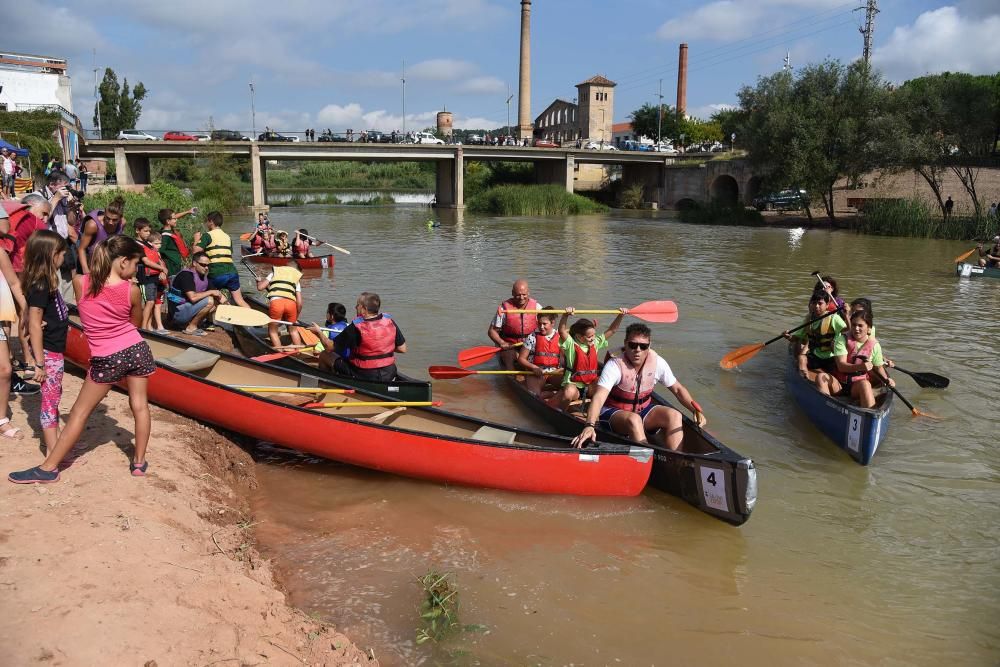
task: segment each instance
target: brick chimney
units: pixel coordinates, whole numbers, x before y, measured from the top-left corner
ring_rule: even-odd
[[[521,139],[527,138],[532,139],[533,129],[530,108],[531,87],[530,74],[530,24],[531,0],[521,0],[520,49],[520,59],[518,101],[518,134]]]
[[[677,98],[676,107],[678,116],[682,118],[686,116],[686,92],[687,78],[688,46],[686,43],[681,43],[679,47],[678,75],[677,84]]]

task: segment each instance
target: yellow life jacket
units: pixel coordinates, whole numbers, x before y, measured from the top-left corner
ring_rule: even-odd
[[[207,233],[210,239],[209,243],[205,248],[205,252],[212,264],[221,263],[232,263],[232,240],[222,229],[214,228]]]
[[[266,290],[267,299],[280,298],[286,298],[294,301],[296,298],[296,288],[302,275],[297,269],[286,266],[274,266],[273,276],[270,281]]]

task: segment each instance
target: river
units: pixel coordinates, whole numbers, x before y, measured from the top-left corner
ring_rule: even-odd
[[[754,459],[759,472],[759,503],[747,524],[734,529],[658,491],[627,499],[547,497],[448,487],[278,453],[259,469],[258,536],[297,606],[337,626],[387,665],[435,664],[486,665],[864,664],[997,664],[1000,654],[1000,520],[1000,425],[996,395],[1000,333],[1000,282],[956,279],[950,260],[970,246],[956,242],[860,236],[844,232],[692,226],[661,217],[621,214],[559,218],[497,218],[409,208],[360,209],[315,206],[273,210],[276,227],[302,227],[353,252],[337,256],[335,271],[307,275],[303,282],[307,318],[321,319],[327,301],[342,301],[350,310],[360,290],[377,290],[409,340],[400,368],[422,378],[431,364],[454,364],[458,349],[484,343],[490,316],[518,276],[529,280],[533,295],[547,305],[606,308],[668,298],[680,305],[679,322],[653,326],[654,345],[705,409],[711,431],[731,448]],[[824,438],[792,403],[782,380],[783,346],[775,343],[734,373],[720,370],[719,357],[735,347],[767,339],[802,319],[816,269],[837,276],[844,297],[870,296],[885,352],[904,368],[945,374],[952,380],[949,390],[924,390],[897,374],[899,389],[921,409],[942,419],[913,418],[898,401],[889,434],[870,467],[860,467]],[[414,579],[432,570],[450,573],[461,598],[460,620],[475,627],[437,646],[415,645],[421,590]],[[435,396],[455,411],[537,425],[497,379],[474,377],[434,383]]]

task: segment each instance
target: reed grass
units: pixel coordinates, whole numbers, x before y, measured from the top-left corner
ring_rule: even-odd
[[[739,205],[728,204],[713,200],[707,204],[693,203],[679,211],[679,219],[683,222],[695,224],[733,226],[765,226],[765,221],[759,211]]]
[[[856,230],[862,233],[887,236],[901,236],[958,240],[974,239],[979,240],[988,239],[1000,233],[1000,224],[995,216],[953,216],[945,221],[937,209],[932,209],[922,201],[914,199],[890,199],[885,200],[869,200],[860,215]]]
[[[502,185],[490,188],[468,200],[467,207],[471,212],[513,216],[574,215],[607,212],[609,207],[584,197],[567,192],[564,188],[557,185]]]

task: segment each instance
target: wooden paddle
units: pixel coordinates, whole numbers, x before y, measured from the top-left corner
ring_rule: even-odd
[[[301,349],[270,353],[251,357],[251,360],[262,362],[267,362],[299,354],[312,354],[313,350],[308,347]]]
[[[963,262],[975,252],[978,250],[978,247],[970,250],[962,255],[958,256],[954,259],[954,263],[959,263]]]
[[[238,237],[241,241],[245,241],[249,240],[253,237],[256,232],[249,232],[242,234]]]
[[[648,322],[657,323],[675,323],[678,319],[678,306],[672,301],[666,300],[664,301],[651,301],[642,303],[628,309],[628,314]],[[503,311],[507,313],[520,314],[563,314],[565,310],[557,310],[533,309],[529,310],[519,309]],[[582,309],[574,311],[574,315],[587,314],[619,314],[620,310],[600,309]]]
[[[921,411],[916,408],[895,388],[886,383],[885,386],[891,390],[911,411],[912,416],[917,417],[925,417],[937,420],[941,418],[931,414]]]
[[[444,404],[440,401],[386,401],[378,402],[374,401],[370,402],[360,401],[350,402],[346,402],[324,403],[320,402],[316,403],[307,403],[300,407],[309,408],[334,408],[357,407],[438,407]]]
[[[215,321],[239,326],[252,327],[265,326],[270,323],[283,324],[291,326],[298,326],[295,322],[291,322],[280,320],[272,320],[267,314],[247,308],[226,304],[217,307],[214,316]],[[328,331],[334,331],[332,328],[320,327],[320,329]]]
[[[735,368],[749,360],[768,345],[784,338],[784,333],[762,343],[752,344],[741,347],[734,350],[723,357],[720,361],[720,366],[727,370]],[[797,331],[836,313],[833,312],[828,312],[828,313],[808,321],[788,331],[789,334]]]
[[[912,372],[895,365],[893,368],[913,378],[920,387],[925,388],[934,388],[943,389],[948,387],[950,383],[949,378],[932,373]]]
[[[496,346],[477,346],[460,351],[458,355],[458,363],[463,369],[483,363],[491,359],[504,349]],[[515,343],[510,348],[520,347],[524,343]]]
[[[468,370],[458,367],[438,365],[429,367],[428,371],[431,377],[437,379],[457,379],[473,375],[533,375],[532,371],[502,370]]]
[[[350,255],[350,251],[340,247],[324,241],[320,241],[320,240],[308,235],[296,232],[303,237],[330,247],[342,253]]]
[[[259,393],[278,393],[301,394],[315,394],[319,393],[332,394],[353,394],[357,391],[353,389],[308,388],[304,387],[294,387],[296,388],[240,385],[228,385],[232,388],[239,389],[243,391]]]

